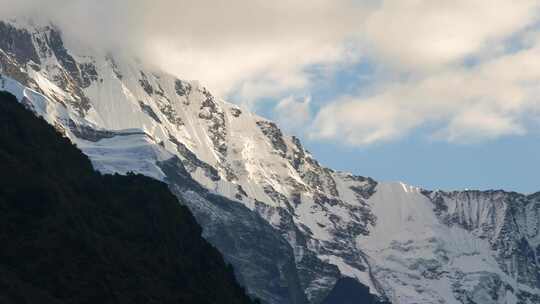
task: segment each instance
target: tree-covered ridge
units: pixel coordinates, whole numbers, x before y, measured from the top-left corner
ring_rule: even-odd
[[[165,184],[140,175],[118,176],[102,175],[94,171],[90,162],[69,140],[60,136],[55,129],[28,111],[11,95],[0,91],[0,303],[248,303],[252,303],[235,280],[231,267],[226,265],[220,253],[201,237],[201,229],[186,207],[180,205]]]

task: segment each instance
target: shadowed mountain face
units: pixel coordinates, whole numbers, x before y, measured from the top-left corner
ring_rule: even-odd
[[[0,97],[0,217],[0,303],[225,303],[248,304],[253,303],[245,294],[243,289],[237,284],[231,267],[226,265],[219,252],[202,238],[201,229],[187,208],[180,205],[164,183],[139,175],[102,175],[94,170],[88,158],[44,121],[23,108],[14,96],[1,92]]]
[[[370,293],[368,288],[360,284],[354,279],[346,277],[339,279],[333,289],[328,296],[321,304],[374,304],[379,303],[384,304],[382,302],[378,302]],[[389,304],[388,302],[384,302],[384,303]]]

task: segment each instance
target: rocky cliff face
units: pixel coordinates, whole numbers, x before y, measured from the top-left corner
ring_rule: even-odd
[[[12,92],[30,109],[53,125],[80,147],[99,171],[125,173],[132,171],[166,181],[178,197],[190,197],[188,205],[203,227],[205,237],[213,243],[235,267],[238,276],[251,293],[269,303],[322,303],[341,277],[355,278],[380,299],[387,299],[397,303],[533,303],[540,291],[537,282],[537,267],[526,267],[535,257],[538,250],[530,226],[539,216],[531,211],[536,201],[534,196],[511,200],[509,196],[479,192],[480,200],[469,199],[475,193],[466,192],[446,193],[425,191],[401,184],[379,183],[369,178],[331,170],[320,165],[296,138],[284,135],[274,123],[215,97],[199,83],[181,80],[129,59],[95,51],[74,51],[66,49],[59,29],[49,25],[37,25],[18,21],[0,23],[0,74],[0,88]],[[475,212],[481,209],[490,216],[478,218]],[[526,218],[511,221],[520,214]],[[466,263],[477,263],[474,269]],[[526,242],[519,238],[526,234]]]
[[[532,249],[536,246],[538,214],[532,211],[537,203],[535,195],[528,196],[500,191],[432,192],[399,183],[382,183],[377,188],[375,194],[367,200],[378,220],[376,226],[371,228],[369,235],[358,240],[358,245],[369,257],[373,275],[377,278],[387,296],[397,303],[538,303],[539,288],[537,284],[538,272],[536,255]]]
[[[498,191],[485,191],[439,192],[425,192],[435,205],[435,211],[439,219],[450,227],[456,226],[461,228],[487,243],[492,252],[493,257],[504,274],[512,279],[513,285],[500,276],[486,276],[486,280],[491,280],[491,298],[495,302],[501,293],[508,291],[517,291],[518,299],[524,300],[529,299],[532,303],[540,302],[539,293],[525,289],[520,290],[518,286],[526,286],[536,290],[540,288],[540,282],[539,259],[540,255],[539,214],[540,203],[538,194],[526,195],[510,192]]]

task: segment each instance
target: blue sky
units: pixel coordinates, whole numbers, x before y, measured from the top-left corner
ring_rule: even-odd
[[[378,180],[402,181],[429,189],[455,190],[464,189],[502,189],[524,193],[531,193],[540,191],[540,180],[538,176],[538,170],[540,163],[540,138],[536,136],[510,137],[479,144],[451,144],[444,142],[436,142],[428,141],[415,134],[399,141],[366,148],[349,147],[341,145],[307,141],[306,146],[322,163],[335,169],[348,171],[361,175],[370,176]]]
[[[463,189],[477,189],[481,190],[498,189],[528,193],[540,192],[540,179],[537,172],[540,167],[540,133],[532,131],[522,136],[509,136],[468,143],[451,143],[447,141],[431,139],[427,130],[419,129],[398,140],[364,146],[353,146],[345,144],[338,140],[314,140],[305,134],[305,130],[292,129],[286,131],[302,138],[305,146],[321,163],[331,168],[386,181],[401,181],[428,189],[456,190]],[[371,64],[363,62],[346,68],[338,72],[330,79],[318,84],[307,93],[312,95],[312,112],[343,94],[352,94],[362,88],[371,86],[377,79],[372,77],[374,68]],[[280,120],[279,114],[272,110],[276,100],[266,99],[260,101],[257,112],[276,121]]]

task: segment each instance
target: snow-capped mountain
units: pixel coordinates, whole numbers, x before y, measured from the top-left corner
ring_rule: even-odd
[[[138,172],[167,182],[176,195],[183,197],[203,228],[205,237],[217,247],[235,268],[238,277],[251,294],[268,303],[321,303],[342,277],[353,278],[369,288],[379,299],[397,303],[540,303],[540,250],[539,221],[540,195],[526,195],[496,191],[431,192],[399,183],[378,183],[372,179],[332,170],[319,164],[297,138],[284,135],[274,123],[218,98],[197,82],[182,80],[147,66],[137,60],[93,50],[91,45],[67,48],[60,30],[51,25],[20,21],[0,21],[0,89],[9,91],[31,110],[54,126],[90,157],[96,169],[106,173]]]

